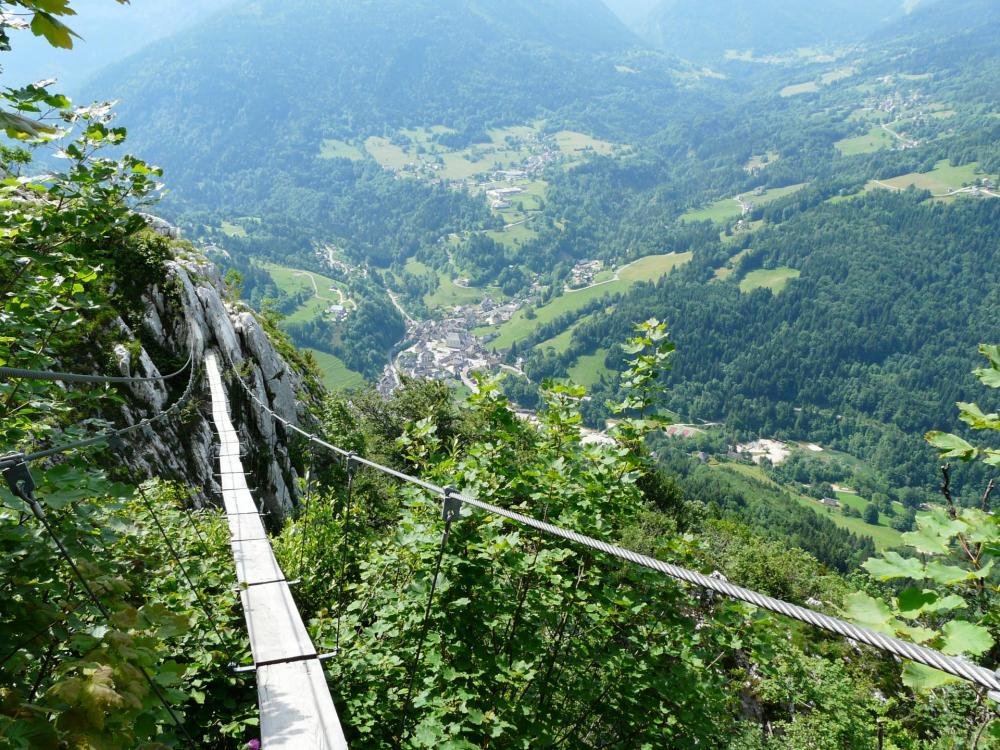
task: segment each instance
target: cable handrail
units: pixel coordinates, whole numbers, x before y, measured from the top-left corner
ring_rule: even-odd
[[[0,456],[0,471],[22,463],[26,464],[45,458],[79,449],[108,443],[156,423],[177,412],[189,402],[194,392],[194,386],[199,369],[194,364],[194,354],[192,350],[189,354],[190,375],[185,390],[179,398],[169,407],[128,427],[110,430],[96,436],[62,444],[26,454],[18,452]]]
[[[158,382],[170,380],[180,375],[192,365],[194,360],[193,352],[189,352],[188,358],[185,364],[175,372],[165,375],[145,377],[113,376],[92,375],[44,370],[35,370],[6,367],[0,367],[0,378],[11,379],[47,380],[65,382],[107,384],[124,384]]]
[[[730,583],[722,578],[703,574],[638,553],[480,500],[449,488],[440,486],[359,456],[300,428],[276,413],[255,395],[233,367],[235,378],[251,398],[274,419],[315,444],[330,450],[350,462],[366,466],[440,496],[444,499],[462,503],[507,520],[652,570],[670,577],[789,618],[947,673],[991,691],[991,698],[1000,699],[1000,677],[997,672],[957,656],[950,655],[861,626]]]

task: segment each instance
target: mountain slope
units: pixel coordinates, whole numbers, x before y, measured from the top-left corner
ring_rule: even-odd
[[[58,78],[63,90],[71,93],[84,85],[88,78],[108,65],[135,53],[151,42],[191,26],[229,4],[232,0],[200,0],[195,4],[178,0],[137,0],[125,6],[113,2],[91,3],[90,7],[80,8],[79,15],[69,17],[68,24],[79,36],[71,50],[52,48],[44,38],[21,34],[16,43],[16,53],[2,55],[2,68],[6,83],[20,85],[44,79]]]
[[[120,113],[138,149],[168,167],[175,185],[184,189],[198,173],[240,170],[245,164],[272,165],[277,152],[297,161],[305,153],[314,154],[323,138],[382,134],[384,130],[409,125],[444,124],[465,132],[494,121],[521,121],[607,91],[622,77],[603,56],[623,52],[639,42],[599,0],[513,1],[499,11],[494,4],[477,0],[410,0],[370,1],[262,0],[215,18],[196,30],[160,42],[102,74],[94,83],[93,92],[120,100]]]
[[[904,7],[900,0],[832,0],[822,3],[807,3],[800,0],[763,0],[751,3],[744,0],[663,0],[642,23],[642,35],[654,45],[684,58],[701,61],[719,60],[729,51],[752,51],[759,56],[822,43],[854,41],[863,38],[886,22],[903,15]]]

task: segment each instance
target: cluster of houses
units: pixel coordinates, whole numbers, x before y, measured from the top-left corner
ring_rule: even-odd
[[[919,92],[913,92],[906,96],[897,90],[890,95],[873,99],[868,103],[870,107],[876,111],[893,114],[919,107],[923,97]],[[891,77],[880,79],[880,82],[889,84],[893,83]]]
[[[396,368],[410,376],[421,378],[446,380],[451,379],[461,380],[467,371],[483,369],[500,363],[496,355],[486,350],[479,339],[470,333],[468,327],[470,320],[465,315],[438,321],[423,321],[415,325],[410,332],[411,338],[417,340],[412,346],[400,353],[396,361]]]
[[[576,289],[589,286],[593,284],[597,276],[604,268],[604,263],[600,260],[583,260],[576,263],[571,272],[571,277],[569,283],[569,288]]]
[[[738,195],[736,199],[739,203],[741,207],[742,215],[745,217],[751,214],[755,210],[756,206],[753,202],[744,199],[742,195]],[[762,196],[763,192],[760,193]]]
[[[507,186],[509,187],[493,188],[486,191],[487,197],[493,210],[503,210],[511,207],[510,198],[513,196],[524,192],[524,188],[519,186]]]
[[[348,314],[347,308],[341,304],[333,304],[326,309],[325,314],[328,318],[336,322],[341,322],[347,318]]]
[[[487,296],[479,305],[456,308],[456,313],[463,316],[470,321],[470,327],[487,326],[495,326],[508,321],[523,307],[534,302],[540,287],[536,281],[527,292],[522,292],[508,301],[500,303]]]

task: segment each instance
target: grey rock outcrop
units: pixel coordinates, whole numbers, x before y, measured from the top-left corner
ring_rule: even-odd
[[[242,433],[247,467],[255,497],[279,520],[298,503],[297,475],[288,452],[283,426],[278,424],[245,394],[235,378],[237,368],[258,398],[287,420],[299,424],[298,395],[302,389],[301,377],[280,355],[256,317],[242,305],[226,303],[223,283],[215,266],[193,251],[167,263],[167,282],[148,291],[140,332],[131,330],[123,321],[119,321],[122,342],[113,349],[123,375],[150,377],[160,374],[147,347],[183,363],[190,351],[196,368],[193,399],[180,413],[145,430],[142,439],[133,440],[132,463],[142,474],[178,480],[193,488],[197,504],[212,504],[221,496],[216,474],[217,466],[207,384],[201,376],[206,353],[215,352],[223,369],[233,420]],[[139,383],[129,386],[131,398],[121,414],[126,423],[133,424],[173,403],[182,394],[188,381],[188,372],[168,382]],[[135,342],[146,342],[137,355]]]

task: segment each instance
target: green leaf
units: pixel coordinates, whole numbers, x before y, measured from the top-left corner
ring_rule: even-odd
[[[944,585],[951,585],[975,578],[974,572],[957,566],[947,565],[934,561],[927,564],[927,577],[934,582]]]
[[[861,566],[868,570],[871,575],[883,581],[899,578],[908,578],[922,581],[924,577],[923,565],[919,560],[912,558],[904,558],[896,552],[891,551],[885,553],[882,558],[870,558]]]
[[[1000,415],[995,413],[987,414],[983,412],[977,404],[960,402],[957,405],[960,411],[959,419],[968,424],[974,429],[1000,429]]]
[[[928,590],[923,590],[913,587],[902,590],[897,598],[897,606],[901,615],[910,619],[914,619],[924,612],[926,607],[933,604],[938,601],[938,596],[934,591]]]
[[[53,47],[68,49],[72,49],[73,45],[72,37],[80,37],[68,27],[49,13],[37,11],[31,22],[31,29],[35,36],[43,36]]]
[[[917,692],[928,692],[936,688],[959,681],[959,678],[920,664],[909,662],[904,665],[902,677],[904,685]]]
[[[974,369],[973,373],[984,386],[994,389],[1000,388],[1000,370],[991,368]]]
[[[918,514],[916,518],[918,529],[912,532],[908,532],[902,535],[903,543],[925,553],[935,555],[947,554],[950,550],[951,540],[959,533],[965,530],[966,525],[960,521],[951,519],[945,510],[939,508],[927,513]]]
[[[979,352],[987,358],[993,368],[1000,370],[1000,345],[988,345],[984,344],[979,346]]]
[[[943,653],[951,655],[981,655],[990,649],[993,645],[994,641],[988,630],[984,627],[960,620],[954,620],[947,623],[942,630],[944,641],[941,647]]]
[[[887,635],[895,635],[894,619],[891,611],[886,603],[875,599],[862,592],[854,592],[845,599],[846,605],[844,612],[847,618],[859,624]]]
[[[926,643],[936,637],[938,633],[932,629],[916,626],[900,625],[897,629],[898,633],[905,636],[914,642],[920,644]]]
[[[933,431],[926,434],[925,439],[934,447],[941,451],[940,458],[957,458],[967,461],[973,459],[977,452],[975,447],[963,439],[955,435],[941,432]]]
[[[69,0],[30,0],[28,5],[39,10],[56,15],[76,15],[75,11],[69,6]]]

